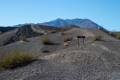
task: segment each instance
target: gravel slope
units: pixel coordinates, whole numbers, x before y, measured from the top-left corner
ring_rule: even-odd
[[[19,49],[23,51],[28,51],[32,53],[42,54],[40,50],[44,48],[43,47],[46,49],[52,50],[51,53],[49,53],[44,55],[40,55],[38,58],[38,60],[26,66],[18,68],[11,70],[1,71],[0,74],[0,80],[120,80],[120,48],[120,41],[99,30],[92,30],[80,29],[76,28],[69,31],[66,31],[67,35],[67,36],[74,37],[71,43],[73,43],[66,48],[63,48],[62,42],[62,37],[60,33],[50,34],[49,37],[55,42],[60,43],[59,45],[53,46],[44,46],[41,43],[40,38],[42,37],[38,37],[27,39],[30,41],[26,43],[17,42],[3,47],[0,47],[0,53],[3,54],[11,51],[17,49]],[[78,48],[75,37],[78,35],[83,35],[87,36],[87,39],[85,45],[82,45],[81,43],[81,47]],[[104,36],[104,40],[106,41],[99,41],[91,42],[92,38],[93,38],[100,35]]]
[[[120,45],[120,42],[106,42],[108,43],[105,42],[94,42],[96,43],[92,43],[86,44],[87,46],[83,48],[77,48],[76,46],[65,49],[58,51],[55,52],[45,56],[41,56],[38,61],[36,61],[32,63],[27,66],[20,68],[16,68],[18,69],[4,71],[0,73],[0,80],[119,80],[120,78],[120,57],[119,50],[115,49],[116,50],[111,50],[111,46],[114,45]],[[114,46],[117,48],[120,46]],[[110,44],[108,45],[106,44]]]
[[[28,53],[36,55],[40,55],[45,54],[47,53],[41,53],[46,50],[50,52],[52,52],[58,50],[59,50],[63,47],[62,42],[63,42],[61,37],[60,33],[54,33],[56,34],[51,34],[47,35],[50,40],[55,43],[58,43],[54,45],[44,45],[42,41],[42,40],[44,36],[45,35],[31,38],[28,38],[26,42],[22,41],[18,41],[14,43],[4,46],[0,47],[0,56],[8,53],[17,52],[15,51],[19,52],[19,51],[24,53]]]

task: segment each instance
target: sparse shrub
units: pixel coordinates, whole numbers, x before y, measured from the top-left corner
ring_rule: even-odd
[[[117,38],[120,39],[120,37]]]
[[[103,41],[102,36],[96,36],[94,40],[95,41]]]
[[[120,34],[115,37],[118,39],[120,39]]]
[[[61,33],[64,37],[66,34],[67,33],[61,32]]]
[[[72,41],[72,38],[70,37],[64,37],[64,42]]]
[[[56,31],[61,32],[67,31],[63,28],[61,28]]]
[[[48,50],[44,50],[41,52],[46,53],[50,53],[50,51]]]
[[[120,39],[120,32],[113,32],[112,34],[111,32],[111,36],[116,37],[114,38]]]
[[[42,43],[45,45],[53,45],[54,43],[50,40],[48,36],[44,36],[42,39]]]
[[[21,37],[20,40],[21,41],[25,42],[29,42],[29,40],[25,37]]]
[[[110,33],[111,36],[116,38],[118,36],[116,34],[112,33]]]
[[[0,61],[0,69],[10,69],[22,66],[27,64],[33,61],[34,59],[32,55],[20,52],[13,52],[15,53],[10,53],[3,56],[3,57]]]
[[[51,30],[50,33],[57,33],[57,31],[55,30]]]
[[[120,39],[120,36],[117,36],[117,39]]]

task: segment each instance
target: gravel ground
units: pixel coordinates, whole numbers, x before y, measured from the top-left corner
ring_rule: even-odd
[[[45,56],[39,57],[39,60],[32,63],[26,66],[19,68],[11,70],[8,70],[0,72],[0,80],[120,80],[120,56],[119,52],[120,42],[94,42],[96,43],[91,43],[87,44],[82,48],[77,48],[77,46],[73,46],[62,50],[57,51]]]
[[[64,48],[63,47],[62,42],[63,42],[61,34],[59,33],[54,34],[48,36],[52,39],[50,40],[52,40],[57,43],[61,43],[59,45],[45,46],[42,44],[41,43],[41,37],[37,37],[29,39],[28,38],[29,42],[24,43],[18,42],[20,41],[1,47],[0,48],[0,54],[4,54],[10,52],[14,50],[19,50],[28,52],[29,50],[29,53],[40,54],[38,60],[26,66],[17,68],[16,69],[1,71],[0,74],[0,80],[120,80],[120,41],[99,30],[83,30],[76,28],[78,29],[73,29],[71,30],[66,32],[67,34],[67,36],[73,37],[73,39],[68,47]],[[85,35],[87,38],[86,44],[79,44],[82,45],[78,48],[76,39],[75,39],[77,35]],[[102,35],[105,41],[92,41],[95,36],[100,36],[98,35]],[[41,55],[41,50],[44,50],[42,49],[47,49],[51,51],[51,53],[46,53],[45,55]]]

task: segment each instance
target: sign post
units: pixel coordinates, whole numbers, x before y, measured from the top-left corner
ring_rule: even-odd
[[[77,36],[78,46],[79,49],[80,45],[80,39],[82,39],[82,43],[84,46],[85,40],[86,37],[84,36]]]

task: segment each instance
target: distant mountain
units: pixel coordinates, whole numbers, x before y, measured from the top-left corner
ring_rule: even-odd
[[[72,19],[64,19],[58,18],[58,19],[51,21],[37,24],[28,24],[31,25],[37,25],[35,26],[44,25],[48,27],[40,27],[45,29],[49,29],[53,28],[51,29],[55,28],[59,28],[70,27],[74,25],[75,26],[77,26],[81,28],[95,29],[99,29],[104,31],[107,32],[109,32],[107,30],[94,22],[88,19],[78,19],[80,18]],[[21,25],[17,25],[10,27],[0,27],[0,33],[6,32],[10,30],[16,29],[16,28],[24,26],[26,24],[19,24]]]
[[[98,29],[102,27],[100,26],[94,22],[88,19],[62,19],[58,18],[58,19],[48,22],[42,23],[42,24],[56,27],[62,27],[70,25],[75,25],[80,27],[81,28],[89,28],[92,29],[90,28],[94,29]]]

